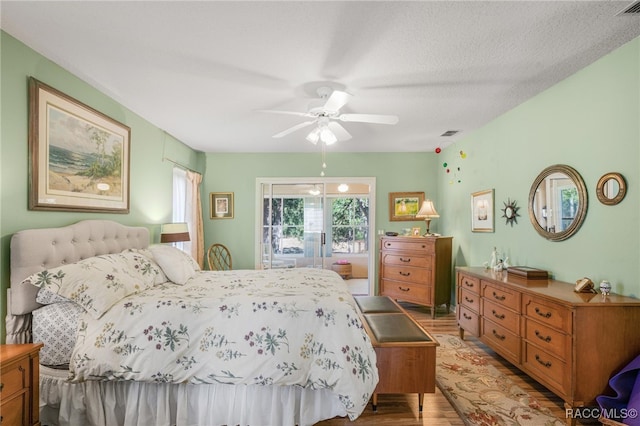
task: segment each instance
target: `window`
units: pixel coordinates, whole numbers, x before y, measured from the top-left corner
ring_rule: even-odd
[[[184,222],[188,222],[186,215],[187,201],[187,182],[186,171],[177,167],[173,167],[173,185],[172,208],[172,222],[177,223]],[[176,247],[182,250],[186,250],[185,242],[174,243]]]
[[[273,254],[299,254],[303,253],[304,241],[304,198],[295,198],[282,197],[278,198],[272,198],[271,213],[271,224],[272,230],[271,241]],[[269,216],[269,210],[268,199],[264,199],[263,209],[264,207],[263,242],[269,242],[268,236],[269,224],[267,220]]]
[[[332,220],[331,224],[332,244],[332,253],[341,254],[366,254],[369,250],[368,245],[369,219],[369,198],[331,198],[331,204]]]

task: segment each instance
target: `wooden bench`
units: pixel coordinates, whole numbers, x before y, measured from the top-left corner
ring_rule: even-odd
[[[378,394],[402,393],[417,393],[419,401],[419,411],[422,412],[424,397],[424,393],[435,393],[435,375],[436,349],[439,343],[410,316],[403,308],[390,298],[385,296],[355,296],[356,300],[364,326],[370,338],[376,353],[379,376],[379,381],[374,391],[372,404],[373,411],[377,411],[377,400]]]

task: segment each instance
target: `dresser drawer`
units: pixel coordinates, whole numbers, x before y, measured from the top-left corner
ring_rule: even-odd
[[[520,315],[510,310],[499,304],[490,301],[486,299],[483,299],[483,304],[482,315],[491,321],[504,327],[515,334],[520,334]]]
[[[544,385],[556,391],[560,391],[560,395],[569,393],[570,386],[569,381],[570,374],[569,367],[566,362],[525,341],[523,357],[523,367],[540,381]]]
[[[382,285],[380,290],[382,295],[389,296],[396,299],[411,301],[427,304],[431,303],[431,287],[426,285],[406,284],[401,282],[384,279],[380,281]]]
[[[0,425],[27,425],[29,422],[28,416],[29,412],[29,405],[28,392],[25,391],[20,394],[16,395],[7,401],[2,403],[0,410]]]
[[[381,278],[420,284],[431,284],[431,269],[417,268],[402,266],[385,265],[383,268],[383,274]]]
[[[457,309],[458,321],[458,326],[469,332],[475,336],[479,336],[479,317],[478,313],[472,311],[460,304]]]
[[[458,287],[479,295],[480,295],[480,280],[477,278],[469,276],[465,274],[458,274]]]
[[[386,265],[410,266],[412,267],[427,268],[431,269],[433,262],[433,256],[422,256],[407,254],[400,254],[382,253],[382,262]]]
[[[458,302],[460,306],[463,306],[477,313],[481,312],[480,311],[480,297],[479,295],[461,288],[460,291],[460,298]]]
[[[570,352],[571,339],[570,336],[550,327],[549,327],[525,317],[525,332],[524,334],[527,341],[557,356],[563,360],[566,360]]]
[[[23,359],[9,369],[3,369],[1,379],[2,385],[0,388],[0,396],[3,400],[20,391],[28,387],[29,383],[28,384],[29,359]]]
[[[481,281],[482,297],[493,302],[509,308],[520,314],[520,301],[521,293],[499,286],[494,285],[485,281]]]
[[[521,340],[519,336],[505,328],[490,321],[483,317],[482,320],[482,328],[481,335],[482,339],[489,342],[496,351],[506,358],[515,363],[520,363]]]
[[[383,238],[382,243],[382,250],[391,250],[409,252],[417,252],[423,254],[430,254],[434,252],[434,244],[427,239],[409,238],[399,238],[387,239]]]
[[[536,320],[550,327],[569,333],[571,332],[571,311],[567,308],[561,305],[541,299],[535,299],[528,295],[525,295],[523,300],[524,314],[528,317]]]

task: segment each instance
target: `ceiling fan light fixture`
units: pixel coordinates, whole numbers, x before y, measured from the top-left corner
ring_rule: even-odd
[[[314,144],[315,146],[320,139],[321,134],[320,129],[321,128],[317,127],[309,133],[306,137],[305,139]]]
[[[320,140],[327,145],[331,145],[337,142],[337,138],[333,132],[327,127],[324,127],[320,132]]]

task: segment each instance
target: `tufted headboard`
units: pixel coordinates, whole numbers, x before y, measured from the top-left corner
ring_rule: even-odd
[[[32,229],[17,232],[12,236],[10,248],[11,266],[11,286],[8,290],[7,307],[7,343],[10,343],[10,323],[15,322],[17,316],[28,315],[40,306],[35,300],[38,289],[32,285],[20,284],[24,279],[34,273],[98,255],[117,253],[130,248],[146,248],[149,244],[149,232],[147,228],[125,226],[114,221],[102,220],[84,220],[68,226],[57,228]]]

